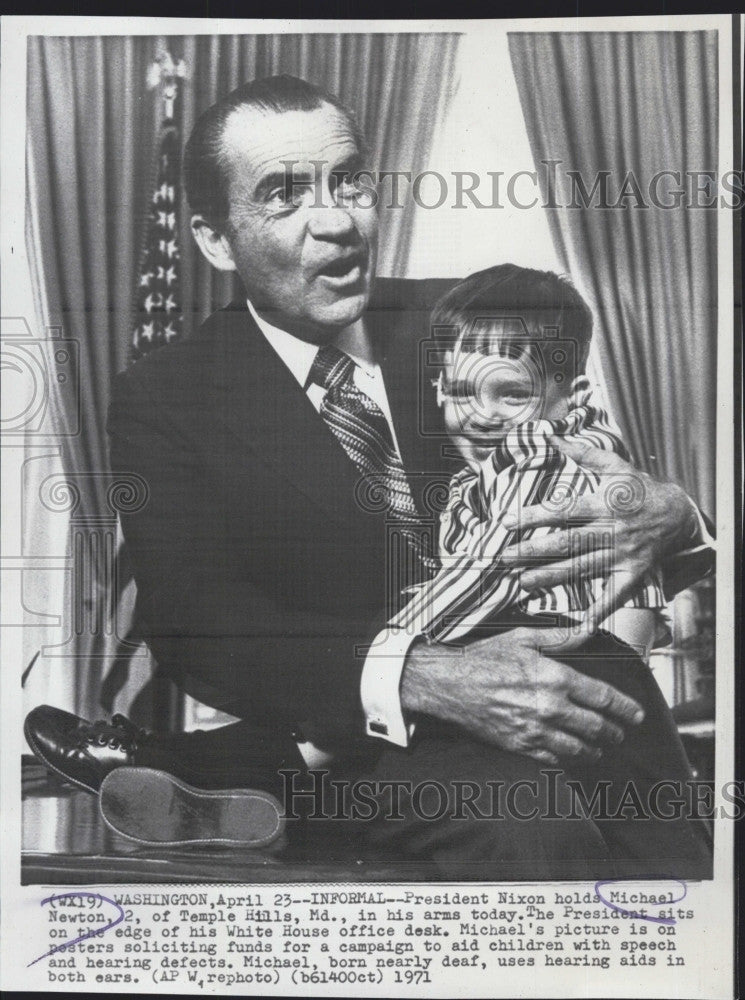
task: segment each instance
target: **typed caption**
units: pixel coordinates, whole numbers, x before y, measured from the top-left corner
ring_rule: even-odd
[[[592,887],[567,885],[528,887],[284,887],[182,887],[173,891],[156,888],[60,891],[39,899],[39,935],[27,969],[46,989],[107,991],[263,994],[302,989],[311,995],[343,995],[352,988],[360,994],[416,995],[467,981],[474,995],[486,994],[507,968],[511,984],[534,982],[536,974],[556,976],[581,968],[614,981],[628,973],[642,981],[646,969],[663,972],[671,987],[683,977],[699,943],[691,932],[697,914],[687,885],[674,879],[655,882],[601,882]]]

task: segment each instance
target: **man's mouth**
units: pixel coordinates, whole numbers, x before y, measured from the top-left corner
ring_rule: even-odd
[[[336,258],[323,264],[317,271],[317,276],[336,286],[344,286],[356,283],[363,276],[366,260],[364,253],[354,253],[349,255]]]

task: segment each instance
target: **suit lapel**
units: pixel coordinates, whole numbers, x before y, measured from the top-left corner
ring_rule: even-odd
[[[226,317],[216,335],[218,351],[218,388],[223,396],[220,417],[247,450],[257,456],[336,520],[345,523],[359,511],[354,505],[354,494],[358,473],[343,450],[287,367],[268,343],[245,308],[226,310],[219,315]]]

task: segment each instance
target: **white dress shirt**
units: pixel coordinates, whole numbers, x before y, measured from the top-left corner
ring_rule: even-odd
[[[361,677],[361,698],[368,734],[406,747],[413,727],[404,723],[399,694],[401,676],[409,647],[415,637],[403,630],[386,628],[375,639],[366,658]],[[340,331],[332,344],[355,361],[354,377],[355,385],[378,405],[387,419],[396,448],[398,444],[381,370],[374,358],[374,353],[362,319]],[[248,308],[259,329],[301,387],[305,387],[319,347],[298,338],[272,325],[260,317],[249,300]],[[309,743],[303,743],[298,745],[309,767],[323,766],[332,757]],[[318,413],[327,390],[312,382],[305,391]]]

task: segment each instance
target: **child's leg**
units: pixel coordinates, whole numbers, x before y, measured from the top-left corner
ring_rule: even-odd
[[[606,633],[600,633],[588,642],[579,653],[561,659],[581,672],[610,684],[637,700],[644,708],[645,720],[630,732],[620,746],[607,749],[599,763],[572,767],[589,803],[597,792],[599,799],[594,819],[615,858],[619,858],[619,874],[695,878],[711,877],[711,857],[705,823],[696,817],[695,786],[691,785],[691,771],[670,711],[648,667],[622,643]]]

